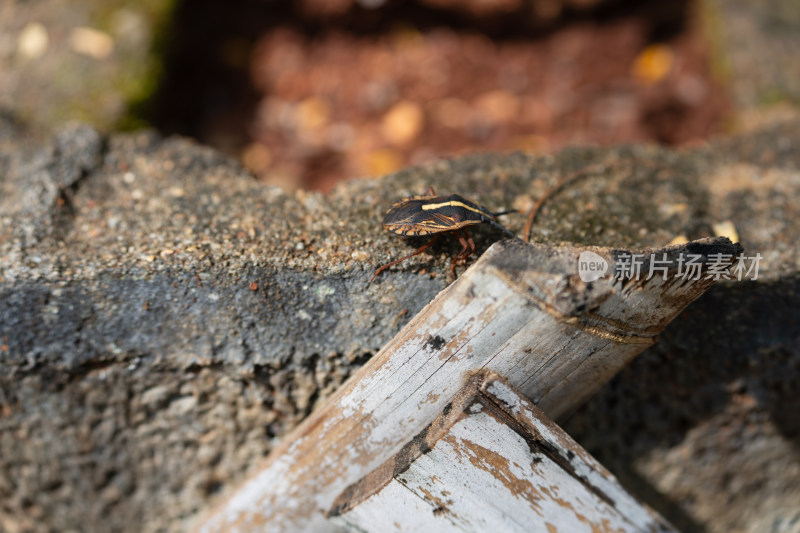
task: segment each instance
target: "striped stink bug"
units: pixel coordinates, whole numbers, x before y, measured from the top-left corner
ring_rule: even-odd
[[[466,227],[485,223],[495,226],[514,238],[519,238],[496,221],[497,216],[518,211],[514,210],[493,212],[468,200],[457,194],[437,197],[431,187],[423,195],[406,198],[394,203],[387,212],[383,221],[383,227],[393,233],[405,236],[422,236],[433,235],[432,239],[414,252],[382,266],[376,270],[369,282],[370,283],[384,270],[425,251],[444,233],[452,232],[457,236],[462,246],[461,252],[452,260],[451,272],[455,277],[455,269],[459,260],[465,261],[477,248]]]

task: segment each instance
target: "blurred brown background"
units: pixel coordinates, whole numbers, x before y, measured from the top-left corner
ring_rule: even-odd
[[[713,77],[707,46],[699,30],[698,14],[690,2],[543,1],[506,0],[495,2],[431,0],[403,1],[310,0],[300,3],[241,2],[235,11],[214,2],[192,2],[176,12],[175,41],[154,120],[163,129],[188,134],[240,155],[246,165],[263,179],[289,187],[328,189],[341,178],[383,175],[408,165],[469,151],[518,149],[546,152],[570,143],[613,143],[649,140],[677,144],[703,139],[723,128],[728,101],[724,87]],[[202,88],[203,94],[187,99],[193,88]]]
[[[520,150],[546,153],[569,144],[609,144],[649,141],[678,146],[701,141],[741,126],[745,109],[798,104],[793,78],[798,66],[781,64],[780,56],[787,56],[798,15],[797,1],[753,3],[742,0],[665,1],[593,0],[423,0],[185,1],[13,0],[0,6],[0,107],[41,134],[67,120],[80,119],[109,130],[153,127],[164,133],[188,135],[238,158],[260,179],[289,189],[308,188],[327,191],[341,179],[382,175],[406,166],[466,152]]]

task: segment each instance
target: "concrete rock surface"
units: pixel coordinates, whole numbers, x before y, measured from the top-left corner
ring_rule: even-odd
[[[672,324],[655,347],[646,352],[570,420],[566,427],[637,495],[683,529],[699,531],[797,531],[800,527],[800,327],[800,250],[800,122],[791,122],[681,153],[652,146],[568,149],[552,156],[476,155],[409,169],[383,179],[345,182],[328,196],[302,191],[292,195],[257,183],[234,161],[189,141],[144,133],[104,137],[84,125],[67,125],[45,145],[27,141],[19,126],[0,117],[0,531],[176,531],[253,470],[278,439],[385,343],[447,283],[450,258],[460,245],[445,239],[420,256],[387,270],[371,285],[366,284],[374,269],[425,242],[397,237],[379,229],[382,214],[393,201],[432,186],[440,193],[457,192],[494,210],[527,207],[561,176],[584,169],[587,174],[549,202],[534,227],[533,240],[614,246],[661,246],[677,238],[694,239],[734,228],[748,255],[762,254],[758,281],[720,283]],[[503,235],[496,229],[474,230],[480,253]],[[512,232],[522,232],[523,215],[506,215],[502,221]]]

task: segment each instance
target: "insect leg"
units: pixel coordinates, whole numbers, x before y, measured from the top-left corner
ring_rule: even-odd
[[[382,266],[378,269],[375,272],[368,282],[368,285],[372,283],[372,282],[382,271],[403,261],[419,254],[423,252],[429,248],[442,234],[437,234],[428,242],[422,246],[412,253]]]
[[[470,234],[465,230],[457,230],[456,234],[462,246],[461,252],[452,260],[451,267],[451,272],[454,278],[455,276],[455,269],[459,260],[463,260],[464,265],[466,265],[466,259],[476,250],[476,246]]]

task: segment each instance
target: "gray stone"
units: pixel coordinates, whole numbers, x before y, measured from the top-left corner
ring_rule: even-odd
[[[234,161],[189,141],[144,133],[103,138],[84,126],[70,126],[45,145],[30,144],[17,132],[0,135],[0,512],[0,530],[156,531],[181,529],[224,489],[245,478],[281,437],[388,340],[446,284],[451,256],[461,247],[446,239],[426,253],[386,271],[371,286],[366,283],[377,267],[420,245],[380,230],[381,214],[392,201],[434,186],[438,192],[458,192],[493,209],[527,206],[560,176],[586,167],[593,170],[555,197],[536,221],[533,239],[613,246],[662,246],[680,235],[690,239],[711,235],[719,222],[732,221],[747,252],[764,255],[758,282],[724,282],[687,309],[655,347],[641,356],[566,426],[639,496],[686,529],[717,531],[796,528],[800,483],[800,399],[796,386],[800,379],[798,268],[800,228],[800,122],[794,122],[684,153],[648,146],[567,150],[547,158],[520,154],[471,156],[406,170],[382,180],[345,182],[327,197],[306,191],[290,195],[257,183]],[[480,253],[503,235],[496,229],[474,230]],[[503,224],[520,234],[525,216],[505,215]],[[0,130],[16,127],[0,120]]]

